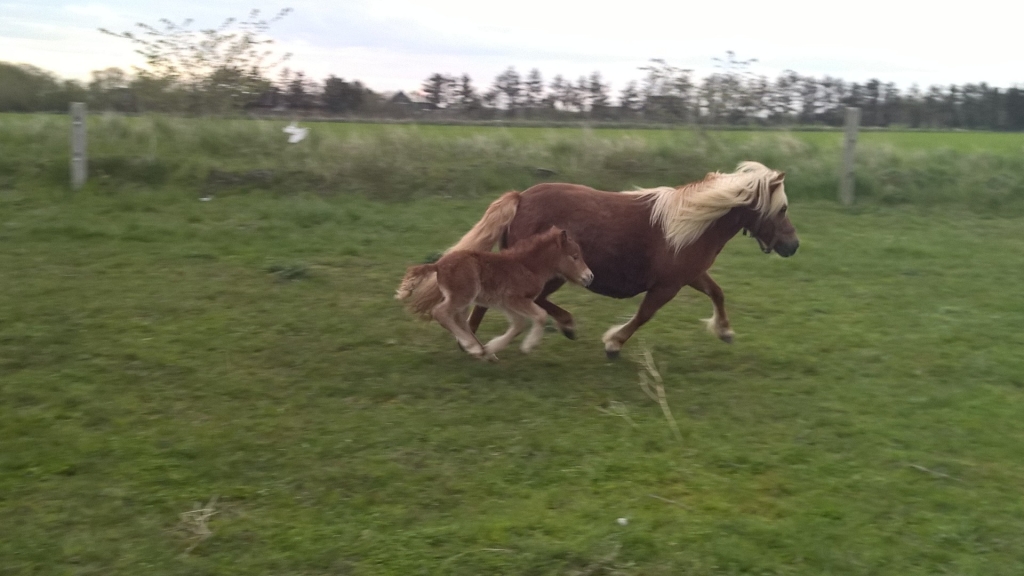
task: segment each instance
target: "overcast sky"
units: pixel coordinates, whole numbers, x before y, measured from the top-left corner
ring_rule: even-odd
[[[320,80],[330,74],[362,81],[374,90],[415,90],[431,73],[470,74],[478,88],[488,86],[497,74],[512,65],[523,74],[536,66],[548,81],[557,73],[572,79],[599,70],[617,92],[630,80],[644,77],[637,68],[658,57],[678,67],[695,69],[700,76],[712,70],[713,58],[733,49],[739,58],[758,58],[753,70],[771,77],[786,69],[817,76],[828,74],[856,82],[875,77],[902,86],[978,82],[1005,87],[1024,82],[1024,51],[1020,24],[1024,21],[1024,3],[1011,0],[945,3],[897,0],[844,2],[781,0],[744,1],[626,0],[608,1],[517,0],[510,2],[482,2],[478,0],[342,0],[334,2],[297,1],[260,5],[232,0],[163,3],[117,0],[82,2],[0,0],[0,60],[33,64],[64,77],[87,79],[90,71],[111,66],[130,67],[141,62],[127,41],[100,35],[98,27],[127,31],[137,22],[156,23],[161,17],[178,21],[193,17],[199,27],[215,26],[229,16],[244,17],[254,6],[269,14],[289,5],[296,10],[270,30],[280,50],[294,53],[290,65]]]

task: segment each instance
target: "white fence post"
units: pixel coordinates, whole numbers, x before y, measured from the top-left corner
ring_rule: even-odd
[[[845,119],[845,133],[842,170],[839,194],[839,200],[845,206],[851,206],[855,201],[854,188],[854,171],[855,149],[857,140],[861,109],[854,107],[847,107]]]
[[[87,176],[87,149],[86,126],[86,104],[81,102],[72,102],[70,106],[70,113],[72,120],[71,145],[71,183],[74,190],[80,189],[85,183]]]

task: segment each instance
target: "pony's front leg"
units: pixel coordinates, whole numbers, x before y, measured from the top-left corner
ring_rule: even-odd
[[[670,287],[655,287],[647,292],[637,313],[624,325],[614,326],[607,331],[602,338],[605,345],[606,356],[610,359],[618,358],[622,346],[638,329],[652,318],[658,309],[671,300],[679,292],[680,286],[672,286]]]
[[[709,296],[713,304],[714,309],[712,317],[704,320],[708,331],[726,343],[732,344],[735,334],[730,325],[724,304],[724,293],[718,284],[705,272],[689,285],[693,288]]]

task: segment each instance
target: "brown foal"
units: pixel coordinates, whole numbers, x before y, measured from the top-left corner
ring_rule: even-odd
[[[461,347],[473,356],[493,361],[498,358],[494,355],[504,348],[532,322],[533,328],[522,343],[521,350],[528,354],[542,339],[547,312],[535,303],[545,286],[554,279],[567,280],[586,286],[593,278],[593,274],[584,262],[579,245],[562,229],[551,227],[548,231],[526,238],[513,248],[498,253],[478,251],[451,251],[435,263],[410,267],[396,294],[396,299],[407,299],[423,280],[435,273],[437,285],[444,298],[430,310],[431,316],[454,335]],[[474,305],[503,310],[511,324],[505,333],[482,345],[468,325],[469,308]]]

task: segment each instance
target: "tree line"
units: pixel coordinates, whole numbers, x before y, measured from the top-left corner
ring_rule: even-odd
[[[255,10],[244,20],[229,19],[217,28],[193,31],[188,20],[178,24],[164,19],[157,25],[138,24],[138,32],[100,32],[130,41],[148,65],[129,73],[117,67],[94,71],[88,83],[62,79],[35,67],[0,62],[0,112],[66,111],[69,101],[86,101],[91,109],[133,113],[227,114],[284,112],[376,118],[392,118],[567,121],[588,120],[723,126],[841,126],[847,105],[862,108],[862,126],[944,129],[1024,130],[1024,87],[998,88],[985,83],[902,88],[876,79],[858,83],[831,76],[814,77],[787,70],[774,79],[752,72],[752,60],[739,60],[732,51],[715,61],[715,71],[703,77],[658,59],[639,69],[642,75],[614,93],[599,71],[574,79],[557,74],[548,81],[537,68],[523,74],[510,66],[486,86],[477,88],[469,74],[430,74],[416,91],[392,94],[376,92],[359,81],[330,76],[320,81],[284,67],[289,55],[275,56],[266,33],[271,25],[291,12],[286,9],[268,20]]]
[[[66,111],[69,101],[86,101],[93,111],[229,114],[250,111],[284,111],[369,117],[400,117],[488,120],[589,120],[747,126],[842,125],[845,106],[861,107],[863,126],[944,129],[1024,130],[1024,89],[1016,86],[1004,89],[984,83],[901,89],[893,83],[873,79],[860,84],[829,76],[815,77],[788,71],[773,79],[733,69],[698,78],[691,72],[654,60],[641,80],[631,81],[615,95],[599,72],[573,80],[557,75],[547,82],[537,68],[524,75],[511,67],[497,76],[488,88],[478,89],[468,75],[431,74],[419,90],[409,94],[379,94],[357,81],[331,76],[318,82],[299,72],[284,71],[277,79],[240,80],[239,76],[222,72],[207,78],[203,85],[184,87],[149,74],[130,74],[116,67],[95,71],[88,83],[61,79],[35,67],[0,62],[0,112]]]

